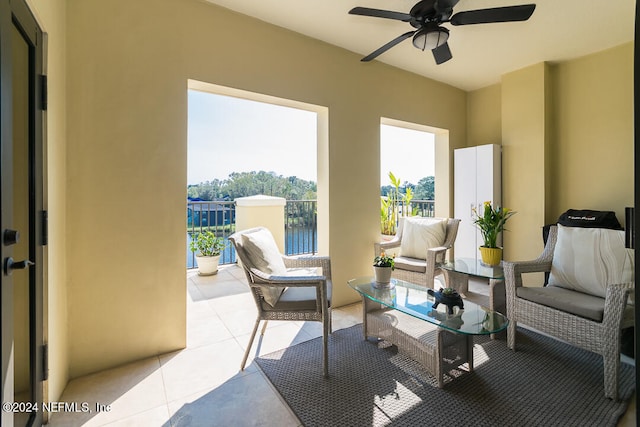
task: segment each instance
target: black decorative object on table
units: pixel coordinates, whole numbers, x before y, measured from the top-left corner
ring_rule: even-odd
[[[440,303],[446,305],[447,307],[448,314],[453,314],[453,307],[456,306],[460,308],[461,310],[464,309],[463,301],[459,293],[452,288],[442,288],[437,291],[430,289],[427,290],[428,294],[434,297],[436,302],[434,303],[433,308],[436,309]]]

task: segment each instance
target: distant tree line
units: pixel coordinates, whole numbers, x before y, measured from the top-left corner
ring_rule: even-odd
[[[405,195],[407,188],[410,188],[413,194],[413,200],[434,200],[435,180],[435,176],[428,176],[419,180],[417,184],[413,184],[405,181],[399,188],[399,191]],[[387,185],[385,186],[381,186],[381,196],[387,196],[390,191],[395,188],[393,185]]]
[[[237,198],[262,194],[284,198],[288,200],[317,200],[317,186],[316,182],[304,180],[293,176],[285,177],[274,172],[254,171],[250,172],[232,172],[227,179],[218,179],[202,182],[198,184],[188,185],[188,197],[192,199],[199,199],[207,201],[214,200],[233,200]],[[406,182],[399,188],[401,193],[406,193],[406,188],[411,188],[414,200],[434,200],[435,177],[429,176],[419,180],[417,184]],[[392,185],[381,186],[381,196],[386,196],[393,187]]]
[[[245,197],[260,194],[284,198],[288,200],[315,200],[317,196],[317,186],[315,182],[301,179],[294,176],[285,177],[274,172],[254,171],[250,172],[235,172],[230,174],[228,178],[223,180],[217,179],[187,186],[188,197],[192,199],[211,200],[233,200],[240,197]]]

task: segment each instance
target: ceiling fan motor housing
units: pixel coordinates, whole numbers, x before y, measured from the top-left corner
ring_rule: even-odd
[[[446,43],[449,37],[449,30],[436,24],[437,23],[425,23],[425,25],[417,31],[412,40],[414,46],[421,50],[432,50]]]

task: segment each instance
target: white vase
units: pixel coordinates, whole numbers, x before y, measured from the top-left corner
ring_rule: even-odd
[[[378,287],[388,287],[391,281],[392,269],[391,267],[381,267],[373,266],[374,270],[375,284]]]
[[[217,274],[218,270],[220,255],[212,256],[200,256],[196,255],[196,259],[198,267],[198,274],[202,276],[207,276]]]

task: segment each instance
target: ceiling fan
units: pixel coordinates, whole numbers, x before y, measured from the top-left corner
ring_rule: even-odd
[[[406,39],[413,36],[413,45],[417,48],[423,50],[432,50],[436,64],[441,64],[451,59],[452,55],[447,42],[449,35],[449,30],[440,24],[449,23],[454,26],[489,23],[523,21],[528,20],[535,10],[536,4],[529,4],[464,11],[453,14],[453,9],[459,0],[421,0],[411,8],[409,14],[405,13],[362,7],[356,7],[349,11],[349,14],[391,19],[410,23],[416,30],[407,32],[389,42],[360,60],[366,62],[370,61]]]

